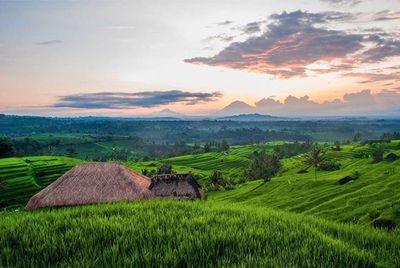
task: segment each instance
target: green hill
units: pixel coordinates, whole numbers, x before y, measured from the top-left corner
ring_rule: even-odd
[[[243,169],[249,165],[249,157],[254,150],[266,150],[267,152],[271,152],[274,146],[284,143],[282,142],[272,142],[264,144],[245,145],[239,146],[231,146],[228,152],[212,152],[190,155],[186,155],[164,159],[159,161],[151,161],[135,163],[127,163],[125,164],[140,172],[145,169],[149,171],[154,170],[162,163],[166,162],[170,163],[175,171],[180,172],[191,172],[199,176],[202,181],[215,170],[221,171],[224,175],[226,177],[233,181],[239,181],[242,177]]]
[[[233,267],[394,267],[400,267],[400,243],[398,231],[389,232],[350,224],[341,224],[308,216],[299,215],[267,209],[237,205],[229,205],[212,201],[199,201],[195,202],[156,200],[102,205],[82,206],[26,212],[0,212],[0,266],[15,267],[41,267],[45,266],[62,267]]]
[[[81,161],[79,160],[65,157],[36,156],[38,157],[10,158],[0,159],[0,208],[15,205],[24,205],[30,197],[55,180],[67,171],[73,167],[77,163]]]
[[[340,151],[328,150],[327,157],[342,164],[339,171],[320,171],[316,180],[313,173],[297,174],[304,167],[299,156],[284,159],[284,170],[281,175],[266,183],[260,180],[240,184],[233,190],[209,193],[207,201],[187,201],[157,200],[83,206],[32,211],[0,211],[0,266],[36,267],[49,266],[97,267],[102,266],[170,267],[175,266],[224,266],[287,267],[293,266],[324,267],[400,267],[400,228],[389,231],[372,228],[369,224],[379,227],[392,227],[399,224],[400,212],[400,195],[398,191],[400,185],[399,168],[400,161],[372,163],[369,146],[347,145]],[[0,177],[2,182],[1,200],[9,206],[13,204],[23,204],[33,194],[81,160],[62,157],[5,158],[0,160]],[[191,171],[206,176],[214,170],[220,170],[226,175],[240,179],[243,170],[249,163],[249,155],[256,149],[272,150],[274,144],[234,146],[228,154],[218,153],[208,153],[171,158],[166,160],[178,171]],[[151,162],[129,164],[139,170],[143,168],[156,168],[161,162]],[[352,182],[341,185],[336,182],[344,176],[353,175],[356,170],[360,176]],[[399,153],[399,142],[384,144],[386,154],[390,152]]]
[[[342,165],[339,171],[320,171],[316,180],[313,172],[302,174],[296,173],[304,167],[301,160],[297,157],[284,160],[285,171],[281,176],[274,178],[270,182],[266,183],[260,180],[245,183],[230,191],[218,192],[210,194],[210,198],[220,202],[248,204],[254,206],[264,206],[320,216],[338,221],[342,221],[362,223],[371,223],[377,226],[388,224],[400,225],[400,175],[400,159],[392,162],[384,161],[377,163],[372,163],[372,158],[354,158],[359,152],[363,151],[368,153],[369,147],[365,146],[344,146],[340,152],[330,151],[327,155],[329,159],[337,161]],[[357,171],[359,178],[343,185],[338,184],[338,180],[346,176],[353,176]],[[399,142],[385,145],[386,150],[399,153]]]
[[[329,145],[325,145],[328,159],[341,164],[340,170],[334,171],[319,171],[316,180],[311,169],[309,173],[299,174],[297,172],[305,168],[300,156],[291,157],[283,160],[284,169],[281,175],[266,183],[260,180],[237,185],[234,190],[213,193],[209,193],[209,198],[220,202],[231,203],[239,203],[277,208],[302,213],[315,215],[341,221],[373,224],[377,226],[391,224],[400,225],[400,192],[396,190],[400,188],[400,159],[393,162],[384,161],[377,163],[372,163],[371,152],[371,145],[352,145],[342,146],[341,151],[333,151]],[[233,146],[228,154],[212,152],[194,155],[188,155],[155,161],[127,164],[138,171],[145,169],[149,170],[156,169],[163,161],[172,164],[174,170],[181,172],[192,172],[200,176],[200,182],[204,182],[214,169],[222,172],[224,177],[236,182],[243,179],[243,170],[247,168],[250,154],[255,150],[264,149],[271,152],[275,143],[268,143],[264,145]],[[385,156],[391,151],[400,155],[400,141],[391,142],[378,145],[385,149]],[[355,171],[360,178],[344,185],[338,184],[338,180],[346,176],[354,176]]]

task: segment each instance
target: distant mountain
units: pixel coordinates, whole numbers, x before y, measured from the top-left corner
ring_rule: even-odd
[[[221,117],[216,120],[222,120],[241,121],[266,121],[283,119],[285,118],[281,117],[277,117],[269,115],[264,115],[256,113],[252,113],[254,114],[244,114],[229,116]]]
[[[235,101],[228,105],[218,112],[218,115],[227,116],[242,114],[249,114],[254,113],[254,111],[255,107],[248,104],[242,101]]]
[[[167,108],[166,108],[162,110],[157,112],[152,113],[151,116],[156,117],[179,117],[183,115],[179,113]]]

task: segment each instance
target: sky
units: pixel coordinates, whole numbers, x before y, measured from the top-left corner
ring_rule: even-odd
[[[113,116],[155,115],[166,109],[187,115],[231,114],[253,112],[276,115],[400,115],[400,9],[400,0],[280,0],[255,0],[241,1],[235,0],[203,1],[170,0],[136,1],[0,1],[0,113],[58,116],[102,115]]]

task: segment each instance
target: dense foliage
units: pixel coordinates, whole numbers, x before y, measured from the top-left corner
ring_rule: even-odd
[[[254,151],[251,157],[252,161],[248,169],[244,171],[244,176],[251,180],[259,179],[263,179],[265,181],[270,181],[272,177],[273,177],[281,170],[282,166],[279,157],[275,152],[269,155],[264,150],[259,152],[258,151]]]
[[[10,157],[15,155],[16,153],[14,146],[11,140],[12,139],[10,139],[6,137],[0,137],[0,158]]]

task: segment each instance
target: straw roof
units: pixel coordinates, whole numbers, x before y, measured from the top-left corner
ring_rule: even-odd
[[[150,179],[123,166],[116,163],[84,163],[76,166],[62,176],[30,199],[26,207],[29,209],[34,209],[44,207],[63,206],[81,204],[108,202],[124,200],[144,199],[155,197],[148,189],[150,185]]]
[[[151,184],[149,188],[155,196],[160,197],[169,197],[179,199],[188,199],[203,198],[204,194],[199,185],[191,174],[164,174],[160,175],[154,175],[151,180]]]

